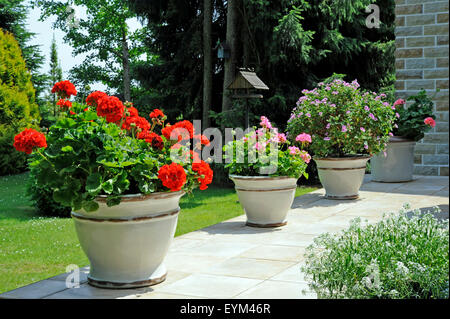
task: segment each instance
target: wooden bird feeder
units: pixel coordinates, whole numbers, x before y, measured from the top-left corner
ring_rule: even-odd
[[[246,108],[246,123],[247,129],[249,126],[249,108],[248,99],[258,98],[262,100],[263,95],[259,94],[254,91],[259,90],[269,90],[269,88],[256,74],[253,69],[241,68],[238,72],[235,78],[231,84],[227,88],[228,90],[232,90],[233,92],[232,98],[243,99],[245,100]]]

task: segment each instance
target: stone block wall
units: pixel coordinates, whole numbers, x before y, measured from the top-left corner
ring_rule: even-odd
[[[425,0],[396,0],[396,78],[396,97],[405,99],[410,96],[415,94],[423,88],[430,96],[434,96],[436,123],[436,127],[427,133],[423,139],[416,144],[414,173],[418,175],[434,175],[449,176],[449,170],[449,1]],[[436,89],[441,89],[437,94]]]

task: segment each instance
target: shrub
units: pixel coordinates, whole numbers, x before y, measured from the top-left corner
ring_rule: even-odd
[[[34,206],[40,215],[44,216],[55,217],[70,217],[71,209],[70,207],[63,206],[59,203],[56,202],[53,198],[53,191],[44,185],[38,184],[37,175],[39,174],[40,166],[36,166],[30,170],[30,175],[27,187],[27,194],[34,203]]]
[[[306,253],[306,263],[302,268],[311,287],[321,298],[448,298],[449,276],[449,236],[448,221],[439,221],[428,212],[423,214],[418,210],[408,213],[406,205],[399,213],[386,216],[377,224],[362,226],[359,218],[352,221],[350,227],[337,235],[324,234],[315,239],[313,244],[308,247]],[[441,211],[436,207],[436,213]]]
[[[342,157],[354,154],[375,154],[383,151],[392,131],[395,117],[395,113],[390,104],[385,101],[387,95],[373,92],[362,92],[357,81],[348,83],[340,79],[336,79],[329,83],[319,83],[318,87],[312,90],[302,90],[304,96],[300,97],[288,122],[289,139],[293,140],[298,134],[305,133],[312,135],[312,142],[308,150],[314,155],[320,157]]]
[[[37,128],[40,120],[39,110],[35,100],[35,92],[31,80],[31,75],[27,69],[18,43],[11,34],[0,29],[0,155],[0,175],[13,174],[26,170],[26,158],[23,154],[15,152],[13,145],[14,135],[26,127],[33,127]]]

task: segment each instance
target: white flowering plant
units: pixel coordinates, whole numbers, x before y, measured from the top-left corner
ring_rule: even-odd
[[[301,96],[288,121],[287,129],[290,140],[295,142],[294,138],[303,132],[312,135],[312,142],[307,150],[317,157],[345,157],[349,155],[362,154],[374,155],[383,151],[392,133],[394,123],[396,118],[395,109],[387,100],[387,95],[361,90],[357,80],[348,83],[340,79],[336,79],[328,83],[321,83],[312,90],[303,90]]]
[[[389,299],[406,299],[417,298],[432,299],[449,298],[449,225],[448,220],[443,221],[436,218],[429,212],[422,213],[418,210],[411,212],[406,205],[399,213],[386,215],[379,223],[362,225],[360,218],[354,219],[349,228],[337,234],[324,234],[315,239],[313,244],[308,247],[305,254],[307,263],[300,268],[304,273],[311,289],[316,292],[319,298],[339,298],[362,299],[374,298]],[[435,208],[434,214],[439,214],[440,210]]]

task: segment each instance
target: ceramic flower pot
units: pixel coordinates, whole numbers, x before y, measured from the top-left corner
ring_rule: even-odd
[[[411,140],[400,137],[391,137],[387,145],[386,156],[382,153],[378,154],[371,159],[371,169],[372,181],[383,182],[404,182],[413,180],[414,156],[414,150],[416,142]]]
[[[355,157],[334,158],[330,157],[326,158],[313,158],[317,165],[319,178],[326,192],[326,198],[331,199],[357,199],[359,196],[359,190],[363,181],[367,162],[370,158],[370,156],[353,156]]]
[[[230,179],[234,182],[236,191],[239,197],[239,201],[245,212],[247,217],[247,225],[254,227],[277,227],[287,225],[286,217],[294,199],[295,195],[297,179],[288,177],[249,176],[245,176],[229,175]]]
[[[179,210],[179,200],[185,192],[174,192],[172,193],[156,193],[148,195],[124,195],[120,204],[111,208],[106,205],[105,197],[100,196],[96,200],[101,207],[96,211],[89,214],[83,210],[72,212],[77,234],[82,248],[90,262],[90,272],[88,276],[88,281],[91,285],[104,288],[131,288],[155,285],[165,280],[167,272],[163,264],[164,259],[175,233]]]

